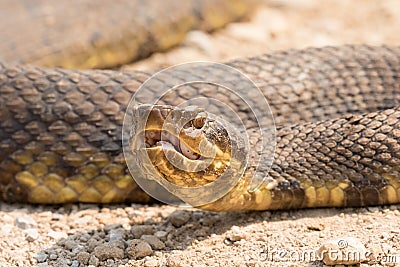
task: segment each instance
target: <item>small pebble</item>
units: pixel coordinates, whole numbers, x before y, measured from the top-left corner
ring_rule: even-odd
[[[64,232],[50,230],[47,234],[47,236],[48,236],[56,240],[59,240],[63,238],[67,238],[69,236]]]
[[[74,260],[73,262],[72,260],[71,267],[79,267],[80,265],[80,264],[77,260]]]
[[[241,227],[236,226],[232,226],[231,230],[227,235],[227,239],[233,242],[239,241],[243,239],[246,239],[246,235],[244,231],[239,228]]]
[[[154,233],[154,229],[153,226],[149,225],[133,225],[130,230],[131,234],[133,235],[135,239],[137,239],[141,238],[142,235],[150,235]]]
[[[163,231],[158,231],[154,233],[154,237],[155,236],[161,240],[164,241],[166,241],[168,233],[169,232]]]
[[[169,217],[169,221],[176,227],[180,227],[188,222],[191,216],[191,215],[188,211],[184,210],[176,210],[178,211],[174,211]]]
[[[124,257],[124,253],[123,249],[120,248],[107,243],[96,247],[94,250],[94,254],[98,259],[103,260],[112,258],[116,258],[120,259]]]
[[[153,235],[144,235],[140,238],[145,241],[150,245],[153,250],[161,250],[165,248],[165,245],[160,239]]]
[[[59,213],[54,213],[53,212],[52,217],[51,219],[55,221],[58,221],[60,220],[65,216]]]
[[[45,262],[47,260],[48,256],[46,253],[39,253],[36,257],[37,262],[40,263]]]
[[[96,267],[99,266],[100,261],[95,255],[91,255],[91,256],[88,263],[90,263],[88,264]]]
[[[25,215],[25,216],[18,217],[16,220],[16,223],[17,227],[22,228],[20,229],[36,228],[37,224],[35,220],[29,216]]]
[[[77,246],[77,243],[75,241],[71,240],[66,240],[64,244],[64,246],[66,249],[71,250]]]
[[[281,219],[284,220],[288,219],[289,215],[289,213],[287,212],[282,212],[280,216]]]
[[[145,267],[155,267],[160,266],[159,262],[157,260],[153,259],[149,259],[145,261],[144,264]]]
[[[90,254],[88,252],[84,251],[77,253],[77,260],[83,265],[87,265],[89,261],[90,257]]]
[[[368,207],[368,209],[367,207],[368,211],[373,212],[371,213],[376,213],[380,211],[381,210],[377,207]]]
[[[153,218],[149,218],[145,220],[144,223],[144,224],[149,225],[153,225],[157,223]]]
[[[320,224],[308,224],[307,227],[308,230],[315,231],[320,231],[324,230],[325,226],[324,228],[324,225]]]
[[[26,229],[23,231],[26,235],[26,240],[30,242],[32,242],[38,239],[39,235],[39,233],[37,229],[35,228],[28,228],[30,229]]]
[[[52,260],[56,260],[58,257],[56,254],[52,253],[51,255],[50,253],[49,259]]]
[[[97,246],[99,246],[104,243],[103,240],[97,240],[97,239],[93,237],[88,240],[87,245],[86,245],[89,252],[93,251]]]
[[[83,245],[77,244],[71,251],[72,254],[75,255],[84,250],[85,248]]]
[[[125,230],[123,229],[111,229],[109,234],[109,238],[110,242],[115,241],[123,240],[125,234]]]
[[[126,250],[127,253],[130,258],[135,259],[142,258],[146,256],[148,256],[152,254],[152,249],[150,245],[146,242],[142,240],[138,239],[133,239],[129,244]]]
[[[86,243],[91,237],[92,236],[87,233],[83,234],[79,239],[80,241]]]

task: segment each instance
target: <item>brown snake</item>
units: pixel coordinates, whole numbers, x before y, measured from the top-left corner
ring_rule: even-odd
[[[310,207],[333,207],[375,205],[398,203],[400,199],[400,158],[400,93],[400,47],[372,47],[360,45],[353,46],[315,48],[272,53],[253,58],[234,61],[228,64],[245,73],[256,82],[268,100],[277,126],[277,145],[271,170],[265,183],[252,193],[247,190],[249,179],[242,179],[234,189],[219,200],[204,207],[215,210],[286,209]],[[2,200],[37,203],[88,202],[120,202],[124,201],[147,202],[151,199],[137,187],[129,175],[121,150],[121,130],[124,113],[130,97],[149,74],[138,72],[114,71],[83,71],[41,68],[29,66],[19,66],[0,64],[0,187]],[[194,88],[190,95],[176,95],[175,99],[201,94],[207,95],[207,91]],[[251,143],[257,149],[257,136],[253,136]],[[239,110],[240,114],[246,117],[245,111]]]

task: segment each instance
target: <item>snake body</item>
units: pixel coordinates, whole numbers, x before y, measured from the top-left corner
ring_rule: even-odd
[[[188,0],[184,1],[166,0],[160,2],[156,0],[118,0],[114,1],[100,0],[63,0],[55,2],[50,0],[23,0],[19,1],[5,0],[0,3],[0,62],[27,63],[43,66],[84,69],[91,68],[107,68],[119,66],[158,51],[163,51],[182,42],[188,31],[198,29],[208,31],[221,27],[229,22],[241,19],[247,16],[253,7],[252,0]]]
[[[234,189],[222,198],[202,208],[216,210],[241,210],[286,209],[310,207],[336,207],[390,204],[400,202],[400,104],[400,47],[375,47],[357,45],[353,46],[314,48],[270,53],[257,57],[234,61],[227,64],[240,70],[254,80],[268,100],[277,126],[277,145],[271,170],[265,174],[267,180],[254,192],[248,192],[249,179],[242,179]],[[130,201],[146,203],[152,200],[131,180],[122,154],[121,143],[121,130],[124,113],[130,97],[151,74],[141,72],[89,70],[85,71],[43,68],[24,65],[12,65],[0,64],[0,196],[2,200],[14,202],[48,203],[81,202],[101,202],[105,203]],[[258,135],[250,136],[253,147],[257,148]],[[207,95],[206,91],[196,88],[192,95]],[[175,99],[190,98],[190,95],[175,95]],[[263,153],[255,148],[253,153]]]

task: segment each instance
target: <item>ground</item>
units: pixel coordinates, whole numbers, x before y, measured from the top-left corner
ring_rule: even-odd
[[[345,241],[350,237],[357,237],[372,254],[365,266],[393,266],[400,263],[400,234],[400,205],[362,208],[297,210],[293,211],[218,213],[160,205],[150,206],[134,205],[115,205],[107,206],[89,205],[39,206],[2,203],[0,207],[0,266],[85,266],[90,264],[94,266],[315,266],[323,266],[322,262],[317,260],[314,252],[324,243],[335,238],[341,238]],[[158,53],[145,60],[123,67],[149,70],[192,60],[204,60],[223,61],[239,57],[251,56],[275,50],[316,46],[364,43],[374,45],[387,44],[398,45],[400,41],[400,2],[396,0],[352,0],[321,1],[303,0],[275,0],[265,2],[253,15],[249,21],[231,24],[225,28],[210,34],[199,32],[191,32],[183,45],[165,53]]]

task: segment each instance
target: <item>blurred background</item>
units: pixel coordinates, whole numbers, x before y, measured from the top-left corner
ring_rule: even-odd
[[[303,48],[312,46],[319,47],[329,45],[356,44],[364,43],[372,45],[400,45],[400,1],[396,0],[337,0],[325,1],[303,0],[264,0],[254,11],[247,22],[231,23],[225,28],[211,34],[195,31],[188,34],[182,46],[164,54],[157,53],[147,59],[128,66],[135,69],[149,69],[197,59],[224,61],[240,57],[252,56],[274,50],[283,50],[293,48]]]

